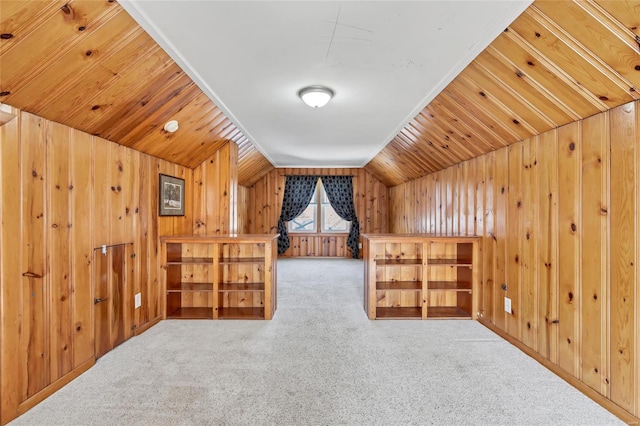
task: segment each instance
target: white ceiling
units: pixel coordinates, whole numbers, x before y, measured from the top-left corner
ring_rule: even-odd
[[[530,4],[530,0],[506,1],[239,1],[120,0],[123,6],[189,75],[214,102],[276,167],[360,167],[365,165],[474,58]],[[303,87],[317,84],[329,86],[336,94],[324,108],[313,109],[303,104],[296,94]]]

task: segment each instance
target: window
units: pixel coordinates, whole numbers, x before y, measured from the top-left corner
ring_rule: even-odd
[[[350,222],[342,219],[331,206],[320,179],[319,178],[315,193],[306,209],[297,217],[288,223],[288,228],[289,232],[312,233],[348,233]]]

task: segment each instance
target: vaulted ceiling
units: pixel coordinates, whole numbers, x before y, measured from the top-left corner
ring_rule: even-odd
[[[197,166],[228,140],[239,145],[239,183],[248,186],[272,169],[272,165],[253,144],[134,20],[114,1],[1,1],[0,6],[0,101],[16,107],[158,157],[192,168]],[[506,29],[439,94],[402,129],[365,167],[387,185],[393,186],[450,166],[559,126],[600,112],[640,97],[640,1],[536,1]],[[179,119],[181,131],[170,135],[161,128],[168,119]]]

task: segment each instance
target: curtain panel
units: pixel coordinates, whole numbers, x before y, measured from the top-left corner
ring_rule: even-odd
[[[278,254],[283,254],[290,246],[290,242],[287,227],[287,222],[293,220],[298,216],[307,208],[316,189],[318,176],[286,176],[285,188],[283,198],[282,209],[278,224]]]
[[[351,225],[347,242],[347,246],[351,249],[353,258],[357,259],[359,256],[359,236],[360,232],[358,219],[356,214],[353,196],[353,180],[352,176],[321,176],[321,180],[330,203],[333,208],[336,212],[343,220],[350,221]]]

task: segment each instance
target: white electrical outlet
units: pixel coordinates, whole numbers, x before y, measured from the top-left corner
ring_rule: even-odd
[[[506,297],[504,299],[504,311],[510,314],[512,313],[511,303],[511,299]]]
[[[137,308],[141,307],[141,293],[137,293],[136,295],[135,293],[135,308]]]
[[[362,249],[362,243],[359,243],[358,245],[359,249]]]

